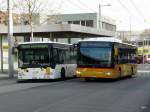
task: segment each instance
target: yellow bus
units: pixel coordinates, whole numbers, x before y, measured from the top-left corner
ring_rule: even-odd
[[[106,78],[115,79],[127,76],[131,76],[136,74],[137,69],[136,58],[136,54],[137,50],[136,46],[130,44],[124,43],[120,40],[113,37],[101,37],[99,38],[93,38],[85,40],[79,41],[77,45],[78,45],[77,52],[77,69],[76,71],[77,77],[84,78],[85,78],[86,81],[90,80],[92,78]]]

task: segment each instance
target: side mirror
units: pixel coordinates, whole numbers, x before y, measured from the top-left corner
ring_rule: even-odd
[[[18,48],[17,47],[13,47],[12,50],[12,54],[14,54],[18,52]]]

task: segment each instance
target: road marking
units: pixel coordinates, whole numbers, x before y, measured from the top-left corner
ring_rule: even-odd
[[[140,73],[139,72],[145,73],[149,73],[150,71],[149,70],[145,71],[147,70],[139,70],[136,72]]]

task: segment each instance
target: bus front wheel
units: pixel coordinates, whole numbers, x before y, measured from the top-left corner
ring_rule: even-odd
[[[121,70],[121,68],[119,68],[119,72],[118,79],[121,79],[122,75]]]
[[[61,70],[61,79],[65,79],[65,69],[63,67]]]

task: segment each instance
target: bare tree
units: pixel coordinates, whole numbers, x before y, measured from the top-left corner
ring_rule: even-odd
[[[33,15],[36,13],[40,12],[42,8],[41,9],[41,5],[40,0],[17,0],[17,2],[14,0],[14,8],[15,10],[20,12],[20,15],[18,16],[22,16],[20,18],[22,22],[22,19],[24,19],[25,24],[29,24],[30,26],[31,34],[30,41],[34,40],[33,39]]]
[[[24,24],[29,24],[30,26],[31,34],[30,41],[33,41],[33,36],[34,24],[33,20],[34,21],[35,18],[36,20],[35,16],[40,16],[41,12],[42,13],[47,14],[45,13],[49,12],[53,13],[54,11],[53,12],[50,10],[46,8],[46,4],[44,3],[48,3],[44,0],[45,1],[41,0],[14,0],[14,10],[19,12],[21,16],[20,19],[23,23],[24,21]],[[42,24],[46,22],[48,22],[46,21],[52,18],[48,18],[46,17],[44,21],[41,23],[38,24]],[[42,19],[40,17],[38,18]]]

